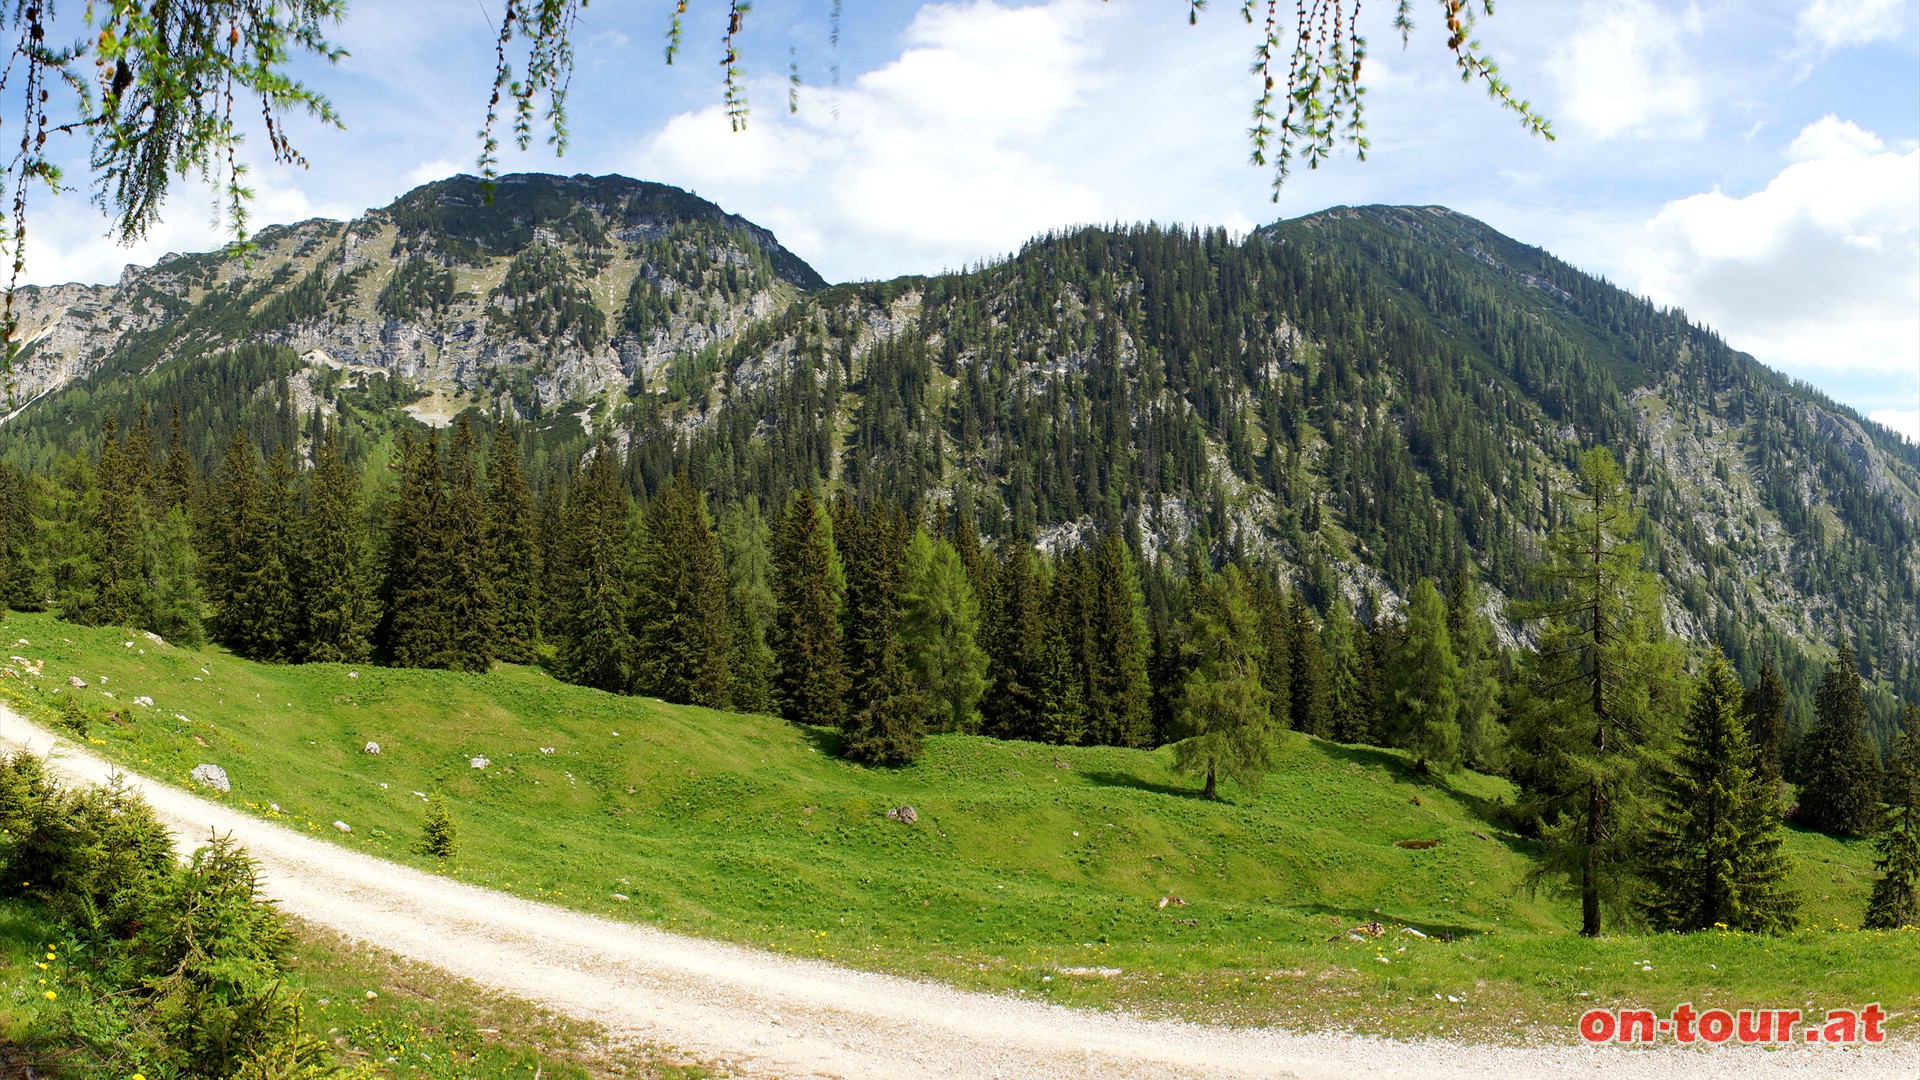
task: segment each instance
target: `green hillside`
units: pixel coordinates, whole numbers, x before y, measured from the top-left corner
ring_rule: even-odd
[[[1197,800],[1197,780],[1170,772],[1171,752],[1065,747],[936,735],[919,763],[897,770],[860,768],[834,756],[835,732],[569,687],[534,669],[501,666],[484,676],[332,665],[268,666],[30,614],[10,614],[1,628],[15,653],[44,667],[0,680],[8,700],[51,723],[77,701],[93,747],[146,774],[184,786],[194,764],[219,763],[233,778],[232,803],[348,846],[565,906],[869,968],[931,976],[964,986],[1074,1004],[1126,1007],[1199,1019],[1327,1025],[1390,1033],[1535,1031],[1565,1040],[1580,1009],[1610,1002],[1664,1008],[1685,1000],[1732,1006],[1807,1001],[1821,1008],[1882,1000],[1892,1012],[1920,1006],[1920,934],[1855,932],[1872,871],[1869,845],[1789,833],[1806,930],[1775,940],[1728,934],[1578,939],[1571,905],[1525,889],[1528,846],[1490,823],[1506,782],[1463,772],[1441,786],[1415,779],[1403,754],[1286,734],[1275,771],[1257,793],[1228,787],[1224,804]],[[460,853],[447,866],[415,852],[425,808],[420,792],[445,795],[461,827]],[[907,804],[919,811],[913,826],[889,820],[884,811]],[[1389,932],[1355,941],[1348,930],[1377,919]]]

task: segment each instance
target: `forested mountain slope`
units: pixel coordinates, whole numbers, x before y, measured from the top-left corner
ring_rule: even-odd
[[[1674,627],[1718,642],[1749,676],[1770,655],[1804,703],[1820,660],[1849,639],[1870,682],[1920,697],[1920,450],[1735,351],[1713,333],[1442,208],[1335,208],[1245,236],[1156,226],[1085,229],[1039,238],[1007,260],[959,273],[830,287],[764,231],[680,190],[618,178],[506,177],[491,205],[470,177],[427,185],[352,223],[315,221],[262,231],[253,256],[192,255],[128,273],[116,287],[41,289],[24,298],[30,342],[14,374],[18,411],[0,431],[0,455],[33,472],[93,443],[107,414],[128,430],[144,405],[159,425],[179,406],[185,445],[206,471],[237,424],[308,453],[315,418],[341,421],[351,453],[378,455],[397,428],[470,410],[483,427],[509,417],[525,425],[535,487],[561,483],[599,439],[622,449],[630,486],[644,497],[682,469],[721,506],[753,499],[770,508],[816,478],[913,508],[957,504],[992,538],[1032,536],[1048,549],[1115,527],[1145,559],[1261,555],[1285,567],[1316,608],[1342,593],[1363,616],[1396,607],[1415,581],[1466,566],[1501,595],[1521,594],[1580,448],[1613,448],[1647,512],[1642,538],[1669,587]],[[1878,727],[1890,724],[1891,696],[1878,694]]]

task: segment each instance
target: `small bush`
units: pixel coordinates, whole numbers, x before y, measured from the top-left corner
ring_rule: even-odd
[[[457,826],[442,799],[436,794],[429,799],[425,819],[421,848],[424,853],[443,859],[452,858],[457,848]]]

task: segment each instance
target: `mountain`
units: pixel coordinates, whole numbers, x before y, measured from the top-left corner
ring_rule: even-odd
[[[1673,629],[1718,643],[1748,675],[1771,657],[1805,701],[1818,663],[1848,639],[1876,687],[1877,724],[1890,725],[1891,692],[1920,695],[1920,449],[1732,348],[1714,333],[1443,207],[1340,207],[1233,238],[1221,231],[1143,226],[1049,233],[1007,259],[970,272],[831,286],[767,232],[681,190],[619,178],[504,177],[490,203],[473,177],[432,183],[350,223],[315,221],[261,231],[254,251],[173,257],[109,286],[21,290],[28,344],[15,373],[16,408],[0,432],[0,455],[37,471],[94,439],[104,417],[181,412],[187,445],[206,467],[237,423],[290,443],[308,439],[313,415],[340,418],[366,455],[406,423],[514,417],[533,432],[535,475],[568,470],[596,439],[620,444],[635,488],[652,492],[683,468],[722,504],[756,496],[770,506],[815,476],[916,507],[949,502],[969,509],[988,536],[1029,536],[1054,549],[1099,528],[1119,528],[1148,560],[1188,548],[1276,559],[1318,605],[1343,592],[1361,612],[1394,607],[1415,582],[1469,564],[1498,600],[1521,592],[1581,447],[1612,447],[1647,513],[1640,537],[1670,589]]]

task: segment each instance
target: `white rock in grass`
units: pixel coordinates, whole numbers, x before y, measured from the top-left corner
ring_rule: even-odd
[[[147,696],[139,696],[134,699],[134,703],[141,706],[151,708],[154,704],[153,700]]]
[[[343,821],[335,820],[332,824],[337,831],[344,833],[352,833],[352,827]]]
[[[195,767],[190,774],[191,778],[197,782],[223,792],[229,792],[231,788],[230,780],[222,767],[216,765],[203,763]]]
[[[82,679],[77,676],[70,676],[67,681],[69,686],[76,688],[86,688],[88,684]]]
[[[485,770],[490,764],[490,760],[484,757],[477,756],[470,758],[470,767],[474,769]]]
[[[365,744],[364,753],[371,755],[379,755],[382,751],[379,743],[373,741],[369,741]]]

